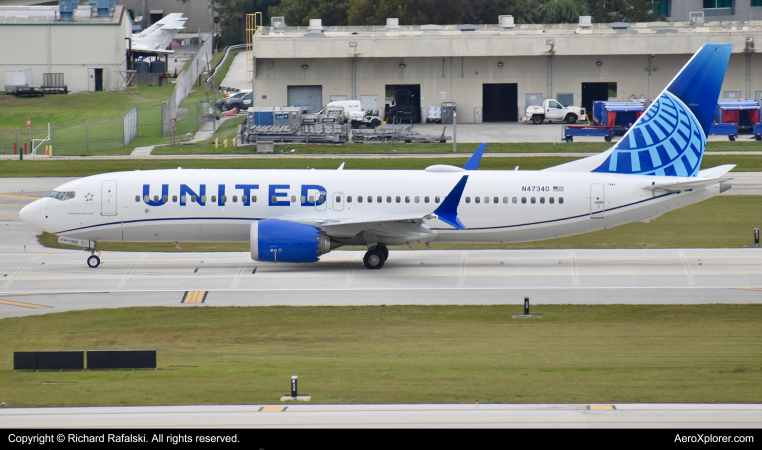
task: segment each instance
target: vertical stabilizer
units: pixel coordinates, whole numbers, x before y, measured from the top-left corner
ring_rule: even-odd
[[[706,144],[706,138],[714,113],[732,48],[731,44],[706,44],[698,51],[614,147],[599,155],[554,167],[549,170],[575,171],[666,176],[694,176],[698,173]]]

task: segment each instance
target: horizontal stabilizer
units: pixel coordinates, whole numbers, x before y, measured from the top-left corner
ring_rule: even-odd
[[[644,186],[643,189],[650,190],[663,190],[669,192],[680,192],[713,185],[732,180],[732,178],[727,177],[725,178],[698,178],[693,180],[674,183],[653,184],[649,186]]]

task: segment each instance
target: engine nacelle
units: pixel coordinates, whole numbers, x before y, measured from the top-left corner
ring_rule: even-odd
[[[274,219],[267,219],[252,223],[250,231],[251,256],[253,260],[275,262],[292,262],[300,263],[317,261],[320,255],[328,252],[332,249],[341,245],[332,241],[330,237],[326,236],[315,226]]]

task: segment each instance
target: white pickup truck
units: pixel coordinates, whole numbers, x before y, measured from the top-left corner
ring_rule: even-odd
[[[545,99],[542,106],[531,106],[527,107],[525,116],[522,121],[531,122],[535,124],[541,124],[544,120],[553,121],[565,121],[570,124],[574,123],[581,117],[585,117],[585,109],[580,107],[572,106],[564,106],[555,99]]]

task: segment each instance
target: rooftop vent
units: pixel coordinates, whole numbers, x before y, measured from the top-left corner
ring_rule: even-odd
[[[286,26],[285,17],[283,16],[274,16],[272,17],[271,18],[271,25],[275,32],[281,32],[285,31]]]
[[[399,18],[387,18],[386,21],[386,28],[387,30],[398,29],[399,27]]]
[[[617,30],[623,29],[627,29],[631,26],[630,25],[629,23],[621,22],[613,22],[615,23],[611,23],[610,26],[611,28]]]
[[[579,27],[582,28],[590,28],[592,27],[591,16],[579,16]]]
[[[309,24],[308,31],[313,32],[323,32],[322,19],[310,19]]]
[[[502,29],[512,29],[516,26],[514,24],[514,19],[512,15],[500,15],[499,18],[499,27]]]
[[[441,30],[443,26],[437,25],[429,24],[427,25],[422,25],[421,24],[420,29],[423,33],[421,34],[426,35],[440,35],[439,30]]]
[[[115,0],[91,0],[90,2],[91,8],[97,9],[97,17],[110,17],[111,8],[115,5]]]
[[[476,25],[468,24],[458,25],[458,29],[462,32],[475,32],[477,31],[477,27]]]
[[[78,4],[78,0],[60,0],[59,6],[60,16],[61,20],[69,21],[73,20],[73,10],[77,8]]]

